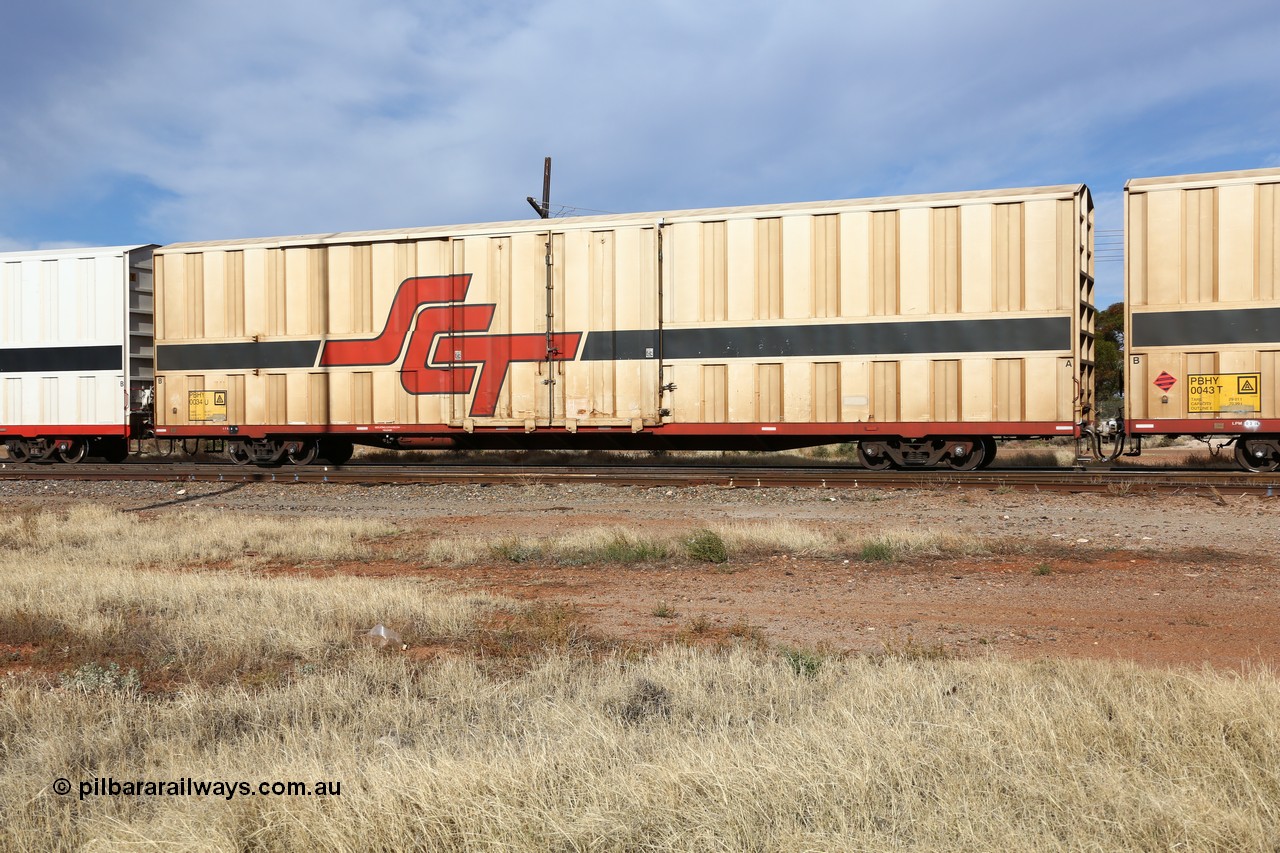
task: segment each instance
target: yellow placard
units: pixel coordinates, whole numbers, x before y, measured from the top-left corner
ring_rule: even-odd
[[[1188,413],[1249,413],[1261,411],[1261,373],[1231,373],[1227,374],[1204,374],[1187,376]]]
[[[188,391],[188,422],[225,422],[227,418],[227,392],[223,390]]]

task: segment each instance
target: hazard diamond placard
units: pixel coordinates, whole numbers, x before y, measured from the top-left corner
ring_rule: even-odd
[[[1169,374],[1168,372],[1162,371],[1152,382],[1163,391],[1166,392],[1177,382],[1176,378]]]
[[[1191,375],[1187,376],[1188,413],[1249,413],[1261,411],[1261,373],[1242,373],[1238,374],[1211,374]]]

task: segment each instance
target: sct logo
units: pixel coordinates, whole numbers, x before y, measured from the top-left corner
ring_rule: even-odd
[[[326,341],[319,365],[333,367],[386,366],[403,359],[400,374],[402,386],[412,395],[474,393],[469,414],[474,417],[492,417],[511,362],[567,361],[575,359],[583,333],[554,333],[550,339],[543,333],[499,335],[480,334],[488,331],[495,312],[495,304],[463,304],[471,279],[470,274],[408,278],[400,284],[383,330],[376,338]]]

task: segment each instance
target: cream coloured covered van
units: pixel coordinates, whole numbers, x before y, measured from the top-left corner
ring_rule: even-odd
[[[156,250],[157,435],[224,435],[242,461],[310,460],[319,452],[341,457],[350,443],[406,445],[443,440],[465,446],[788,447],[851,440],[861,442],[868,465],[989,463],[997,436],[1074,435],[1093,404],[1092,204],[1084,185],[1039,188],[589,217],[172,245]]]

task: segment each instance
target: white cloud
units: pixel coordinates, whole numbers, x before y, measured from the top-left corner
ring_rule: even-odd
[[[50,197],[74,205],[78,189],[102,174],[134,176],[157,190],[144,212],[141,238],[163,240],[386,227],[528,216],[523,196],[539,192],[542,155],[555,156],[554,200],[591,208],[628,210],[1085,181],[1114,194],[1125,176],[1182,170],[1236,158],[1264,166],[1279,131],[1280,16],[1264,3],[1029,4],[676,2],[634,3],[555,0],[515,7],[467,3],[189,3],[158,6],[138,0],[83,22],[79,4],[45,4],[10,23],[18,54],[0,62],[28,68],[30,85],[0,93],[0,105],[21,118],[0,143],[0,193],[10,199]],[[12,210],[0,225],[17,234]]]

